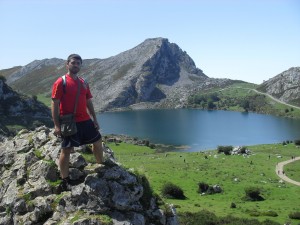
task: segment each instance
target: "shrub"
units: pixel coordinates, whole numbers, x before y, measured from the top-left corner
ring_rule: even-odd
[[[246,146],[242,146],[240,150],[241,152],[241,154],[245,154],[246,153],[247,147]]]
[[[246,197],[245,195],[244,200],[253,201],[263,201],[264,199],[264,198],[260,196],[261,192],[260,188],[256,187],[249,187],[245,189]]]
[[[214,213],[204,210],[202,210],[202,211],[194,213],[189,212],[179,213],[179,223],[183,225],[242,225],[240,224],[247,225],[280,225],[280,223],[269,220],[264,220],[266,221],[261,222],[256,219],[240,218],[234,217],[231,215],[229,215],[225,217],[217,217]]]
[[[215,225],[217,224],[219,219],[218,218],[215,214],[206,210],[202,210],[202,211],[194,213],[189,212],[185,212],[179,215],[179,220],[180,224],[185,225],[206,225],[208,224]]]
[[[5,83],[6,82],[6,78],[2,75],[0,75],[0,80],[1,80]]]
[[[248,214],[251,216],[255,217],[259,217],[261,215],[260,212],[256,211],[252,211]]]
[[[38,99],[36,95],[32,95],[32,97],[33,101],[37,102]]]
[[[140,184],[142,184],[143,188],[143,196],[141,197],[141,201],[142,205],[149,209],[150,206],[151,199],[153,196],[153,191],[147,178],[144,174],[138,173],[140,172],[135,171],[135,174]]]
[[[203,182],[199,182],[201,183],[198,183],[198,193],[203,193],[207,191],[209,187],[209,185]]]
[[[298,139],[294,141],[295,145],[298,145],[299,147],[300,143],[300,139]]]
[[[171,183],[172,182],[168,182],[167,184],[166,182],[162,188],[162,195],[167,198],[184,199],[186,198],[183,191],[180,187],[176,185]]]
[[[233,150],[233,146],[218,146],[217,151],[218,149],[218,153],[224,153],[226,155],[230,155],[232,150]]]
[[[269,210],[270,211],[263,212],[262,215],[264,216],[277,217],[278,215],[275,211]]]
[[[156,148],[156,145],[151,143],[149,144],[149,148],[154,149]]]
[[[289,214],[289,218],[292,219],[296,219],[300,220],[300,211],[296,212],[293,212]]]

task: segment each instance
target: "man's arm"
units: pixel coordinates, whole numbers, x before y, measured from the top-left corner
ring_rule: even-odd
[[[94,109],[93,104],[91,98],[89,99],[87,99],[87,108],[89,112],[89,113],[92,117],[96,128],[99,129],[100,129],[100,127],[98,123],[96,115]]]
[[[51,106],[52,118],[54,123],[55,129],[54,133],[59,136],[61,136],[61,133],[59,119],[59,108],[60,100],[56,99],[52,99]]]

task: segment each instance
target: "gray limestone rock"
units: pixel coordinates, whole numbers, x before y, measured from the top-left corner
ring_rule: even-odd
[[[169,224],[176,225],[176,214],[167,215],[158,207],[154,197],[150,199],[150,204],[144,205],[142,199],[144,192],[143,187],[134,174],[125,169],[116,161],[112,150],[105,146],[105,165],[88,164],[81,155],[79,149],[72,155],[70,165],[70,176],[74,183],[71,187],[71,191],[61,192],[58,187],[59,181],[57,162],[60,150],[60,144],[52,134],[53,130],[44,127],[40,127],[33,131],[22,130],[15,138],[0,143],[0,158],[1,164],[0,176],[1,180],[0,191],[0,225],[27,224],[44,224],[48,225],[59,224],[101,224],[101,214],[111,219],[112,224],[129,224],[136,225],[159,224],[164,225]],[[74,221],[74,217],[80,213],[80,218]]]

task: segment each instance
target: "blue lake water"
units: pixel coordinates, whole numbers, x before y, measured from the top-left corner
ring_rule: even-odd
[[[186,150],[191,151],[201,151],[210,149],[214,149],[219,145],[231,145],[236,146],[277,143],[290,140],[300,139],[300,120],[252,113],[245,113],[226,111],[209,111],[193,109],[173,109],[169,110],[147,110],[101,113],[97,115],[101,128],[102,135],[109,134],[123,134],[150,140],[150,142],[182,146],[187,146]]]

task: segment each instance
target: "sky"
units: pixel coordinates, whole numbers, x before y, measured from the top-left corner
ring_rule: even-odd
[[[176,44],[193,59],[197,67],[203,71],[207,76],[214,78],[227,78],[259,84],[292,67],[300,66],[300,0],[71,0],[0,0],[0,69],[6,69],[16,66],[24,66],[35,60],[41,60],[47,58],[59,58],[66,59],[69,54],[78,52],[84,59],[97,58],[105,59],[130,49],[141,43],[148,38],[163,37]]]

